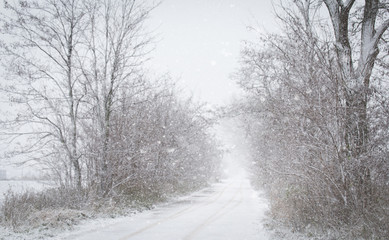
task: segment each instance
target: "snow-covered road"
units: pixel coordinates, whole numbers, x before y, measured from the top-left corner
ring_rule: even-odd
[[[131,217],[123,218],[119,221],[109,223],[105,222],[97,223],[81,226],[77,231],[59,236],[58,239],[88,239],[92,240],[101,239],[136,240],[193,240],[191,239],[212,240],[216,239],[225,240],[262,240],[269,239],[268,235],[264,228],[262,222],[267,206],[266,200],[259,197],[258,192],[254,191],[246,177],[240,175],[224,181],[204,190],[166,205],[158,207],[152,210],[137,214]]]

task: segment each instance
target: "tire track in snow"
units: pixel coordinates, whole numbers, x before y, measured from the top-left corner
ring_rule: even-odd
[[[199,208],[207,206],[217,201],[232,183],[228,183],[220,192],[218,192],[206,198],[211,200],[208,202],[204,204],[198,205],[190,205],[190,206],[179,211],[171,215],[160,220],[150,224],[134,232],[119,239],[120,240],[127,240],[154,227],[158,226],[161,224],[178,217],[189,212],[191,212],[196,209]],[[212,199],[215,196],[217,196],[213,200]]]
[[[181,240],[189,240],[191,239],[204,228],[210,224],[216,221],[233,210],[242,203],[243,199],[242,194],[242,187],[243,183],[241,181],[241,183],[238,190],[237,189],[237,194],[234,194],[232,198],[225,204],[206,219],[199,225],[186,236]],[[230,206],[234,201],[235,200],[237,195],[239,195],[239,199],[236,203],[231,206]]]
[[[150,224],[126,236],[119,239],[120,240],[130,239],[130,238],[148,230],[156,226],[160,225],[160,224],[169,220],[174,219],[186,213],[186,212],[190,212],[196,209],[196,208],[206,206],[216,201],[232,183],[227,183],[220,192],[216,192],[205,198],[207,199],[211,199],[215,197],[215,199],[205,204],[198,206],[191,205],[171,215],[160,220]],[[88,230],[75,233],[68,235],[61,239],[76,239],[79,237],[81,237],[94,232],[101,229],[97,228],[94,228]],[[116,226],[117,225],[121,224],[121,222],[116,222],[118,223],[114,223],[104,226],[104,228],[111,228]],[[207,189],[205,189],[201,191],[205,191]],[[172,205],[174,205],[174,202],[172,202]],[[55,238],[53,239],[57,239],[59,238]]]

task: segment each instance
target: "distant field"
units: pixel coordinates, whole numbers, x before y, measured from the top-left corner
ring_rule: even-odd
[[[40,191],[46,188],[47,188],[54,186],[48,182],[40,181],[35,181],[15,180],[0,180],[0,201],[1,203],[4,198],[4,193],[5,193],[10,189],[11,189],[16,192],[22,192],[26,190],[39,191]]]

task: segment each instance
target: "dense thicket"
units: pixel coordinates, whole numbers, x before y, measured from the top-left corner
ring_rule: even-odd
[[[109,190],[117,193],[139,195],[159,198],[174,192],[193,190],[203,186],[214,176],[216,176],[219,162],[220,153],[216,148],[216,144],[210,134],[209,129],[212,125],[213,119],[205,117],[201,106],[197,106],[190,101],[180,101],[172,90],[164,89],[159,92],[152,91],[123,104],[112,116],[112,123],[110,143],[106,153],[109,160],[108,173],[101,180],[99,172],[99,157],[102,149],[97,132],[90,129],[87,136],[89,140],[86,147],[87,160],[85,169],[89,187],[100,189],[99,183],[109,180]]]
[[[244,109],[244,122],[252,143],[252,153],[256,163],[254,173],[257,182],[264,185],[270,197],[273,216],[301,230],[308,226],[314,226],[324,230],[333,230],[346,229],[344,236],[353,239],[358,237],[383,239],[388,236],[389,174],[388,90],[386,77],[388,73],[387,56],[388,56],[385,31],[388,26],[388,4],[377,1],[365,1],[365,5],[351,1],[324,1],[326,5],[322,6],[320,1],[300,0],[283,8],[283,13],[279,15],[285,31],[281,34],[268,34],[261,37],[257,44],[247,44],[242,53],[242,67],[236,76],[240,84],[247,94],[247,99],[239,104],[240,109]],[[329,10],[333,22],[326,21],[325,14],[319,14],[326,6]]]

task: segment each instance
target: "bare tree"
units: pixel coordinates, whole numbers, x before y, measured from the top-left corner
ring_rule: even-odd
[[[74,174],[74,185],[80,189],[82,181],[80,161],[78,118],[80,105],[85,93],[80,83],[80,73],[75,63],[75,50],[78,46],[85,26],[84,12],[82,8],[82,1],[72,0],[54,1],[48,0],[46,1],[23,1],[15,2],[5,1],[5,8],[7,12],[3,14],[1,20],[3,24],[2,31],[3,37],[7,40],[2,46],[4,64],[9,70],[9,83],[1,89],[9,94],[11,100],[18,105],[22,105],[24,111],[20,112],[15,119],[9,122],[20,127],[25,126],[18,132],[10,134],[16,137],[27,135],[37,137],[35,141],[28,142],[29,146],[20,153],[39,151],[43,146],[46,151],[44,157],[50,157],[55,158],[55,154],[65,154],[68,162],[72,167],[70,174]],[[69,180],[73,180],[72,176]]]
[[[366,0],[363,6],[357,6],[356,0],[340,1],[325,0],[324,2],[327,8],[331,18],[335,39],[335,48],[337,55],[337,61],[340,70],[339,75],[345,97],[345,105],[346,113],[344,134],[345,142],[349,157],[357,158],[365,154],[370,145],[371,134],[369,132],[370,126],[368,112],[368,106],[371,93],[371,78],[375,63],[379,54],[379,45],[383,35],[389,26],[389,7],[385,1],[373,0]],[[368,201],[372,201],[371,197],[371,167],[367,164],[361,164],[357,174],[361,182],[360,183],[358,197],[364,200],[361,207],[364,208],[369,204]],[[357,43],[356,47],[351,45],[352,39],[352,31],[350,37],[350,32],[351,12],[354,6],[361,8],[362,16],[360,23],[359,36],[357,36]],[[380,22],[379,15],[383,16]]]
[[[331,17],[335,39],[336,50],[341,79],[346,97],[346,102],[347,114],[345,138],[346,143],[351,155],[356,156],[364,152],[369,139],[368,127],[367,110],[370,88],[370,82],[371,76],[379,51],[379,44],[382,36],[389,26],[389,19],[387,19],[388,4],[377,0],[366,0],[364,6],[356,6],[362,8],[363,16],[360,25],[359,49],[359,57],[352,55],[358,53],[351,45],[349,23],[350,25],[351,9],[357,4],[355,0],[342,1],[326,0],[324,2]],[[379,11],[384,11],[384,18],[382,22],[377,22]]]
[[[85,33],[85,45],[86,53],[80,57],[83,75],[86,80],[85,87],[88,92],[88,99],[90,111],[90,117],[93,119],[92,124],[96,126],[93,130],[99,132],[101,144],[97,159],[98,159],[97,165],[101,191],[105,194],[109,192],[112,186],[112,171],[109,156],[114,144],[111,133],[112,125],[112,117],[115,111],[120,110],[120,105],[123,101],[123,98],[130,98],[131,94],[136,94],[132,89],[136,89],[141,92],[148,88],[144,82],[144,76],[143,64],[146,59],[146,55],[150,49],[150,43],[151,39],[150,34],[145,33],[144,23],[153,7],[149,7],[140,1],[132,0],[121,0],[117,1],[91,1],[88,7],[87,17],[89,25]]]

